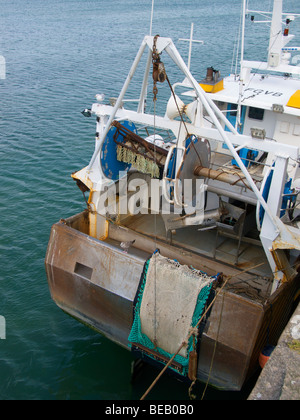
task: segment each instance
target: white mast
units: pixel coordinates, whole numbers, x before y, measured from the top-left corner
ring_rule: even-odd
[[[283,46],[282,31],[282,0],[274,0],[273,12],[271,28],[269,46],[268,63],[270,67],[278,67],[281,63],[281,55]]]
[[[204,42],[200,40],[197,40],[193,39],[194,23],[191,23],[190,38],[188,39],[179,38],[179,41],[185,41],[189,42],[189,48],[188,61],[188,65],[187,65],[189,70],[190,70],[191,60],[192,48],[192,44],[193,42],[196,43],[204,44]]]
[[[285,47],[294,37],[294,35],[290,35],[288,26],[290,22],[300,17],[300,14],[295,14],[283,13],[282,0],[273,0],[273,12],[267,12],[251,10],[246,10],[246,14],[254,13],[267,17],[272,14],[270,35],[268,51],[268,58],[267,62],[255,61],[243,61],[243,66],[241,70],[242,79],[245,81],[249,80],[251,69],[257,69],[285,73],[289,73],[295,75],[300,75],[300,67],[290,65],[290,59],[291,57],[290,52],[295,51],[299,51],[299,47]],[[254,21],[254,15],[252,21],[255,23],[267,23],[271,20],[266,20]],[[286,27],[283,33],[283,18],[286,18]],[[245,6],[245,0],[243,0]]]
[[[240,125],[241,123],[241,100],[243,92],[244,82],[243,70],[244,52],[244,46],[245,30],[245,26],[246,6],[246,0],[243,0],[243,10],[242,25],[241,50],[240,69],[239,96],[237,114],[237,124]]]
[[[150,27],[150,37],[152,34],[153,18],[154,12],[154,0],[152,0],[152,7],[151,12]]]

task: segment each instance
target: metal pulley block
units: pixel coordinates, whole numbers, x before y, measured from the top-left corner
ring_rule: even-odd
[[[165,70],[164,63],[160,61],[153,63],[153,78],[154,82],[158,82],[163,83],[166,79],[167,75]]]

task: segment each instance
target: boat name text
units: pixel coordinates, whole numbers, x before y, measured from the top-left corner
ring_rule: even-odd
[[[260,89],[250,88],[246,88],[244,92],[248,92],[247,91],[251,92],[256,95],[264,94],[269,96],[278,97],[282,96],[284,94],[281,92],[277,92],[271,91]]]

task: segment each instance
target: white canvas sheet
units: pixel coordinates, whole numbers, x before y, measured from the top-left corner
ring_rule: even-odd
[[[197,301],[198,295],[201,289],[211,283],[214,279],[203,274],[186,266],[178,264],[156,253],[151,258],[147,274],[147,279],[145,287],[140,311],[141,325],[142,333],[146,334],[153,343],[156,338],[157,346],[171,354],[174,354],[188,335]],[[187,357],[187,351],[185,347],[179,353],[182,357]]]

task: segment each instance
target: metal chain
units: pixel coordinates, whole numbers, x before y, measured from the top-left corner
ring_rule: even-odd
[[[156,107],[157,95],[158,91],[156,83],[157,83],[157,63],[161,60],[157,51],[156,45],[159,35],[155,35],[153,42],[152,60],[153,68],[153,91],[154,113],[154,148],[155,160],[156,158],[156,147],[155,143],[156,129]],[[153,321],[154,333],[154,338],[153,342],[155,351],[157,348],[157,276],[156,257],[155,260],[154,291],[154,317]],[[157,248],[157,218],[155,212],[154,217],[154,223],[155,245],[155,251]]]
[[[152,59],[153,69],[153,98],[154,104],[157,100],[157,95],[158,91],[157,86],[157,64],[160,60],[159,53],[158,55],[156,44],[157,44],[157,40],[159,36],[160,35],[156,35],[154,38],[153,43]]]

